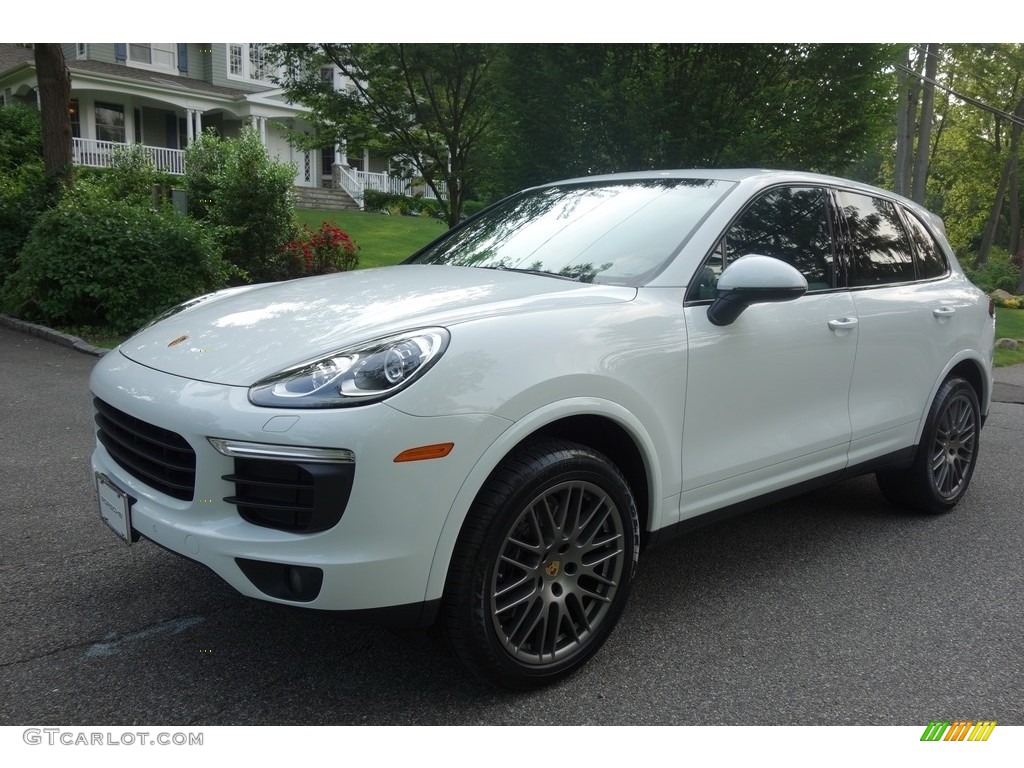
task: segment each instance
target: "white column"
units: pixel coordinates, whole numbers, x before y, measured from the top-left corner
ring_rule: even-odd
[[[194,115],[194,110],[190,109],[186,109],[186,137],[187,145],[191,145],[195,141],[195,136],[193,123]]]
[[[342,166],[348,166],[347,149],[347,141],[343,141],[335,145],[335,163]]]
[[[195,122],[196,120],[195,132],[197,136],[202,136],[202,112],[199,110],[195,110]]]

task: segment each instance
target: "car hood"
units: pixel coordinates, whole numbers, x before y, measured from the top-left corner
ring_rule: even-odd
[[[636,288],[575,283],[564,279],[499,270],[427,265],[399,265],[247,287],[223,292],[145,328],[120,346],[121,354],[142,365],[187,378],[230,385],[248,386],[283,369],[341,348],[392,333],[434,325],[449,326],[481,317],[563,307],[621,303],[635,298]]]

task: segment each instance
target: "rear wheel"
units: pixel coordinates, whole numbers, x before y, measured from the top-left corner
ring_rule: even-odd
[[[944,382],[931,406],[913,464],[908,469],[876,473],[876,478],[883,495],[893,503],[925,513],[940,513],[952,509],[965,494],[977,462],[981,423],[979,402],[975,390],[965,379],[952,377]]]
[[[494,472],[471,509],[453,555],[441,619],[448,643],[462,663],[478,676],[505,687],[528,688],[550,683],[576,670],[599,650],[615,625],[626,602],[638,556],[639,522],[633,497],[619,470],[604,456],[584,446],[566,441],[543,439],[519,448]]]

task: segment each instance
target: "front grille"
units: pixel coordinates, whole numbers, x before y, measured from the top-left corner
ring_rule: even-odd
[[[235,457],[235,473],[222,477],[235,485],[235,495],[224,498],[226,502],[236,505],[240,516],[250,523],[279,530],[306,533],[322,531],[334,526],[340,519],[347,503],[354,475],[354,465],[350,463],[324,463]]]
[[[98,427],[97,438],[114,461],[135,478],[163,493],[181,500],[192,500],[194,493],[196,460],[194,451],[181,435],[148,423],[125,413],[94,397],[95,421]]]

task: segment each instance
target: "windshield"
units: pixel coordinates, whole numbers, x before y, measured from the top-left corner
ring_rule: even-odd
[[[406,263],[436,264],[536,272],[584,282],[639,286],[657,274],[697,225],[734,184],[718,180],[661,178],[580,183],[535,189],[516,195],[451,231],[450,235],[408,259]]]

